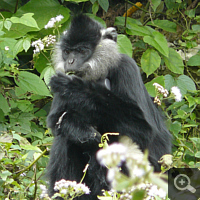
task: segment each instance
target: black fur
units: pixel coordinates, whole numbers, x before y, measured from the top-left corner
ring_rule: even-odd
[[[101,194],[101,189],[108,189],[109,187],[106,181],[106,169],[101,167],[96,160],[96,151],[99,149],[98,144],[102,135],[107,132],[119,132],[120,136],[124,135],[129,137],[138,144],[141,150],[149,149],[149,159],[156,171],[160,171],[160,166],[157,162],[161,156],[171,152],[170,134],[165,126],[162,118],[158,110],[152,101],[142,81],[138,67],[134,60],[123,54],[119,54],[120,57],[118,63],[108,69],[106,77],[110,82],[110,88],[108,89],[99,82],[91,80],[87,80],[74,75],[69,76],[63,73],[59,73],[52,77],[50,84],[54,97],[51,110],[48,116],[48,125],[52,130],[55,137],[51,150],[50,160],[48,168],[48,172],[50,183],[49,192],[51,196],[55,192],[53,189],[55,181],[62,179],[80,181],[83,175],[83,170],[86,164],[89,163],[89,167],[85,178],[83,182],[91,189],[91,194],[82,196],[78,199],[87,200],[95,200],[97,195]],[[92,39],[87,37],[93,33],[97,36],[96,46],[100,40],[99,36],[100,30],[98,23],[95,28],[90,25],[97,23],[84,16],[84,18],[87,22],[82,27],[83,22],[76,21],[70,35],[63,39],[72,45],[82,43],[82,40],[87,43],[86,37],[90,43]],[[109,138],[111,143],[118,140],[118,136],[113,136]],[[80,35],[77,30],[85,34]],[[86,33],[88,29],[91,33]],[[112,51],[110,55],[112,58]]]

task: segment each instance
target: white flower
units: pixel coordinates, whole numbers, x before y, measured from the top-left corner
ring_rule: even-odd
[[[47,195],[48,191],[45,185],[40,185],[40,190],[41,188],[42,192],[40,195],[41,200],[43,198],[48,197],[48,193]]]
[[[110,182],[112,182],[114,179],[116,172],[116,168],[110,168],[108,171],[107,176],[107,180]]]
[[[55,16],[57,17],[55,18],[57,22],[61,21],[64,17],[61,15],[57,15],[59,16]]]
[[[164,88],[164,87],[157,83],[153,83],[153,87],[154,85],[155,87],[161,95],[162,93],[165,98],[167,97],[169,93],[168,93],[167,89]]]
[[[44,44],[42,40],[40,39],[38,40],[37,40],[33,42],[32,41],[32,46],[35,47],[34,54],[38,53],[42,50],[44,49]]]
[[[9,46],[5,46],[5,50],[8,51],[9,50]]]
[[[175,101],[180,102],[182,99],[182,95],[179,88],[175,86],[171,88],[171,92],[174,96],[175,97]]]
[[[139,168],[136,166],[135,166],[132,172],[132,175],[135,175],[137,177],[141,177],[145,175],[145,170],[141,168]]]
[[[90,189],[84,184],[80,183],[78,183],[75,181],[71,181],[63,179],[60,179],[62,180],[56,182],[54,188],[54,190],[59,191],[59,193],[61,193],[65,195],[73,188],[74,190],[77,194],[80,193],[88,194],[90,193]]]
[[[125,161],[126,157],[126,154],[127,148],[123,145],[119,143],[114,143],[110,145],[105,149],[102,149],[97,152],[97,159],[101,165],[106,166],[104,165],[111,166],[120,166],[123,161]]]
[[[51,18],[49,21],[44,27],[46,29],[54,27],[55,23],[61,21],[64,17],[61,15],[56,16],[55,18]]]

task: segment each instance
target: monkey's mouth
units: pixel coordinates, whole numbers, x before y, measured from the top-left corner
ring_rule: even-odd
[[[74,71],[68,71],[67,70],[66,75],[75,75],[77,73]]]
[[[82,71],[78,70],[80,71],[72,71],[68,70],[70,71],[66,71],[66,75],[75,75],[82,78],[83,77],[85,76],[86,72]]]

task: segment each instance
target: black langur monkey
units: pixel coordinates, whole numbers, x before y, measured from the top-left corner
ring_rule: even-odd
[[[162,117],[157,108],[152,101],[142,81],[139,69],[134,60],[126,55],[119,53],[116,42],[117,38],[117,34],[115,28],[109,28],[105,29],[97,22],[84,15],[77,15],[72,21],[70,27],[57,44],[54,53],[53,60],[56,71],[61,71],[51,78],[50,84],[54,97],[50,112],[47,119],[48,125],[51,128],[55,138],[51,150],[48,168],[48,174],[50,182],[49,192],[50,196],[54,194],[54,184],[61,179],[80,181],[83,175],[83,170],[88,162],[90,164],[83,182],[91,189],[91,195],[84,195],[78,198],[82,200],[93,200],[97,199],[97,195],[101,194],[101,189],[110,189],[106,179],[106,169],[100,166],[96,160],[96,153],[99,148],[100,139],[103,134],[107,132],[118,132],[120,136],[127,136],[137,143],[142,151],[149,149],[149,160],[156,171],[160,171],[160,166],[157,161],[164,155],[171,152],[171,138],[170,134],[166,128]],[[118,141],[118,136],[110,136],[110,143]]]

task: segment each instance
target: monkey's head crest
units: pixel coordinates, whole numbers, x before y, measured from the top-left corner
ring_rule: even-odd
[[[69,46],[73,46],[80,43],[89,43],[93,46],[96,46],[101,38],[101,29],[103,29],[103,26],[102,26],[97,22],[93,20],[89,17],[85,15],[81,14],[77,16],[76,16],[73,18],[69,29],[66,33],[63,38],[64,42]]]

